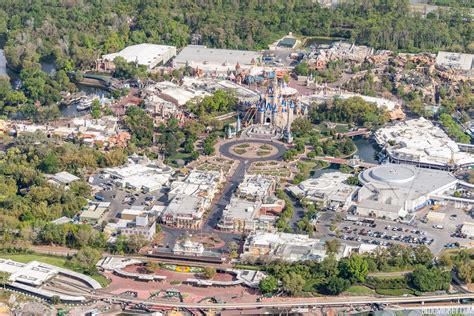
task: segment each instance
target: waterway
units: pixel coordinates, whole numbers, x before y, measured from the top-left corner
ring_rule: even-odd
[[[89,113],[89,111],[77,111],[77,105],[79,104],[72,104],[69,106],[61,106],[59,109],[62,117],[68,118],[79,117],[83,116]],[[80,84],[76,84],[77,87],[79,91],[83,91],[84,92],[88,95],[95,95],[100,97],[100,98],[104,97],[108,97],[109,95],[108,91],[105,90],[99,87],[92,86]]]
[[[354,155],[363,161],[369,163],[378,164],[379,162],[377,158],[378,154],[380,153],[380,149],[374,141],[370,139],[362,137],[355,137],[353,140],[356,147],[357,147],[357,151]],[[337,171],[340,166],[332,164],[329,167],[322,169],[317,170],[312,173],[311,178],[318,178],[323,174]]]
[[[378,163],[378,159],[377,157],[380,151],[380,149],[376,143],[373,140],[362,137],[355,137],[353,140],[357,148],[357,152],[354,154],[360,159],[365,162],[370,163],[376,164]]]
[[[13,81],[19,80],[18,74],[7,67],[7,63],[4,52],[1,48],[0,50],[0,76],[4,76],[7,75],[13,83]],[[101,88],[87,85],[80,84],[76,84],[79,91],[83,91],[88,95],[96,95],[100,97],[106,97],[109,95],[108,91]],[[88,113],[88,111],[77,111],[77,104],[66,107],[60,107],[60,112],[62,117],[79,117],[84,115]],[[41,61],[41,69],[49,75],[53,75],[56,70],[55,62],[48,61]]]

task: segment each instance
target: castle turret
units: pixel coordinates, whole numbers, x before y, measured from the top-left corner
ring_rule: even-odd
[[[237,118],[236,129],[236,133],[239,133],[241,130],[241,123],[240,116],[241,115],[237,114]]]
[[[291,143],[293,142],[293,138],[291,132],[291,117],[290,117],[292,110],[288,108],[287,115],[287,123],[284,135],[284,137],[287,143]]]

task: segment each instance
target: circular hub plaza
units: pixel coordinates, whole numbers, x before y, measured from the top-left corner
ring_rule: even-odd
[[[242,139],[240,140],[234,140],[228,141],[220,145],[219,149],[219,153],[224,156],[231,159],[241,161],[258,161],[277,160],[281,159],[284,153],[287,149],[284,144],[276,141],[253,139]]]

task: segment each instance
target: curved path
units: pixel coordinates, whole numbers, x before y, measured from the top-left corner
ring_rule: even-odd
[[[261,161],[276,160],[281,159],[284,153],[287,149],[283,143],[274,141],[257,139],[244,139],[242,140],[236,140],[227,142],[222,144],[219,148],[219,153],[224,156],[233,160],[236,160],[241,162],[246,161],[252,162],[257,161]],[[245,144],[246,143],[268,145],[275,147],[277,149],[277,153],[268,156],[251,158],[243,157],[239,155],[232,152],[231,147],[241,144]]]

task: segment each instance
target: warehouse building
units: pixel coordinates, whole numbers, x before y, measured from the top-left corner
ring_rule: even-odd
[[[243,70],[252,68],[261,58],[261,53],[254,51],[208,48],[206,46],[198,45],[188,45],[177,55],[174,61],[175,68],[183,68],[187,66],[191,67],[195,69],[197,68],[207,73],[211,72],[224,73],[235,70],[238,67]]]
[[[50,178],[48,182],[55,186],[61,187],[67,187],[73,183],[74,182],[80,180],[80,178],[68,172],[64,171],[55,174]]]
[[[172,46],[151,44],[144,43],[141,44],[129,46],[119,52],[110,54],[103,55],[101,59],[97,60],[96,65],[97,70],[111,71],[115,69],[114,60],[117,57],[123,57],[128,63],[132,62],[145,67],[150,70],[159,65],[163,65],[165,64],[176,55],[176,47]]]
[[[391,220],[402,218],[424,206],[431,203],[431,198],[435,196],[441,196],[445,191],[451,190],[457,186],[458,181],[454,175],[445,171],[422,168],[419,168],[412,165],[392,164],[384,164],[365,170],[359,174],[359,179],[363,186],[358,191],[356,207],[356,211],[359,215],[364,216],[390,219]]]
[[[447,52],[439,51],[436,60],[436,65],[444,67],[448,69],[455,69],[459,70],[468,71],[474,69],[474,54],[467,54],[451,52]]]
[[[108,202],[89,202],[87,209],[83,211],[80,215],[80,221],[84,223],[87,223],[93,225],[100,224],[103,220],[105,215],[109,210],[110,204],[112,203]]]

